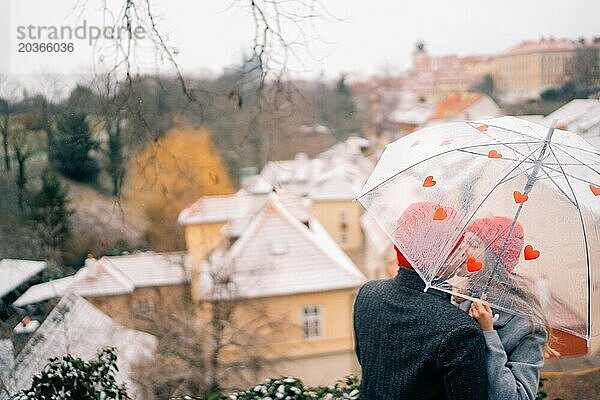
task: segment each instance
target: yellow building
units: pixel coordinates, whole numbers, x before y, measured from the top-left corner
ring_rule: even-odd
[[[74,275],[42,283],[31,287],[14,302],[15,306],[22,307],[61,297],[69,293],[73,293],[83,297],[114,320],[128,327],[152,332],[151,317],[155,312],[183,314],[189,301],[189,263],[184,253],[160,253],[147,252],[129,255],[117,256],[106,256],[99,259],[88,258],[82,268]]]
[[[362,208],[358,202],[353,202],[353,200],[362,187],[363,180],[350,170],[340,166],[327,172],[316,181],[308,195],[312,202],[312,212],[343,250],[349,253],[361,250],[363,243],[363,237],[360,224],[360,218],[362,214]]]
[[[185,241],[191,267],[191,291],[193,300],[197,302],[199,290],[198,285],[201,264],[206,258],[226,237],[224,230],[226,223],[230,238],[234,238],[236,234],[232,229],[242,229],[244,224],[266,202],[266,194],[272,189],[266,191],[253,193],[242,191],[232,195],[216,196],[203,196],[190,206],[181,212],[178,219],[179,224],[184,226]]]
[[[198,300],[198,316],[207,324],[217,318],[221,327],[222,314],[229,315],[221,335],[230,339],[234,338],[238,345],[222,345],[223,351],[218,354],[220,366],[257,362],[252,355],[259,355],[263,361],[249,371],[258,379],[273,375],[297,375],[310,384],[330,383],[348,374],[358,372],[353,350],[352,309],[357,288],[365,281],[365,277],[336,243],[304,204],[302,198],[288,191],[283,191],[281,195],[276,193],[260,196],[260,200],[250,201],[253,196],[241,192],[229,199],[220,199],[222,208],[215,213],[231,217],[219,230],[220,243],[198,266],[192,279],[193,297]],[[208,225],[207,218],[196,224],[190,223],[194,215],[189,209],[180,215],[180,222],[186,223],[188,250],[194,260],[200,259],[206,248],[202,241],[206,233],[198,225]],[[233,374],[223,374],[220,378],[225,385],[235,385]],[[239,212],[236,216],[231,207],[235,204],[247,206],[248,214]],[[203,210],[207,212],[211,198],[200,199]],[[230,307],[226,313],[215,308],[224,304]],[[232,207],[238,212],[242,208]]]
[[[259,176],[273,187],[286,189],[303,197],[306,205],[335,241],[352,259],[364,273],[364,237],[360,222],[360,218],[363,212],[361,206],[353,200],[362,187],[374,166],[373,162],[363,155],[363,151],[369,145],[366,139],[351,136],[346,141],[338,143],[314,159],[309,159],[303,154],[298,154],[294,160],[276,161],[268,163]]]
[[[556,39],[550,38],[537,41],[525,41],[495,57],[494,77],[495,83],[502,97],[507,101],[516,101],[525,99],[538,98],[541,92],[547,88],[559,86],[567,80],[567,67],[577,47],[576,42],[566,39]]]

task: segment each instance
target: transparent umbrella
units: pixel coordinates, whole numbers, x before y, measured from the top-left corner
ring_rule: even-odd
[[[389,144],[357,199],[378,223],[425,282],[427,288],[434,288],[472,299],[482,299],[498,309],[513,313],[530,315],[539,311],[549,325],[589,340],[600,333],[600,152],[576,134],[535,124],[512,116],[481,121],[447,123],[423,129]]]

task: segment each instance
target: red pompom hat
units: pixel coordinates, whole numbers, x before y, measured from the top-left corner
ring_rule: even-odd
[[[410,205],[402,214],[397,221],[395,236],[397,243],[410,254],[425,253],[432,250],[436,244],[431,242],[450,238],[460,230],[461,226],[461,219],[458,213],[452,207],[444,206],[430,202],[418,202]],[[413,267],[395,244],[394,246],[396,253],[398,265],[410,268]],[[434,216],[440,207],[445,211],[446,217],[442,220],[434,220]],[[457,242],[453,250],[461,243],[462,235]]]
[[[472,224],[466,229],[466,232],[471,232],[479,238],[498,256],[501,252],[514,219],[500,216],[494,217],[482,218],[474,220]],[[522,226],[517,220],[500,260],[510,274],[518,264],[520,255],[523,249],[524,241],[524,231]]]

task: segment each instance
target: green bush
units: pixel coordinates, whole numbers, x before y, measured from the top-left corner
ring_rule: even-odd
[[[52,358],[39,374],[33,377],[31,387],[14,394],[9,399],[14,400],[78,399],[83,400],[91,399],[120,400],[130,399],[124,386],[117,384],[115,375],[118,370],[116,363],[117,359],[116,350],[110,347],[99,349],[96,359],[87,361],[68,355],[61,358]]]
[[[279,399],[284,400],[355,400],[359,398],[359,383],[357,378],[351,375],[331,386],[324,386],[310,387],[305,385],[301,380],[291,377],[283,377],[275,379],[271,378],[249,390],[239,392],[235,392],[229,395],[221,394],[214,394],[201,398],[202,397],[183,396],[178,398],[178,400],[253,400],[268,399],[275,400]]]

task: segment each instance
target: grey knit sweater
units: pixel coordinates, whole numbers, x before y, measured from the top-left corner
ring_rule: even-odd
[[[534,329],[529,319],[497,310],[499,318],[494,322],[494,330],[483,333],[488,347],[486,355],[489,385],[489,400],[534,400],[537,393],[541,370],[544,363],[544,349],[547,339],[546,333],[542,326]],[[472,301],[466,301],[460,304],[459,308],[467,313]]]
[[[442,399],[481,400],[487,398],[487,378],[485,358],[485,341],[481,330],[468,315],[451,304],[447,294],[431,289],[425,293],[423,281],[413,270],[401,268],[397,278],[369,282],[362,287],[355,302],[354,323],[357,356],[362,368],[361,399],[375,400],[408,399],[413,400]]]

